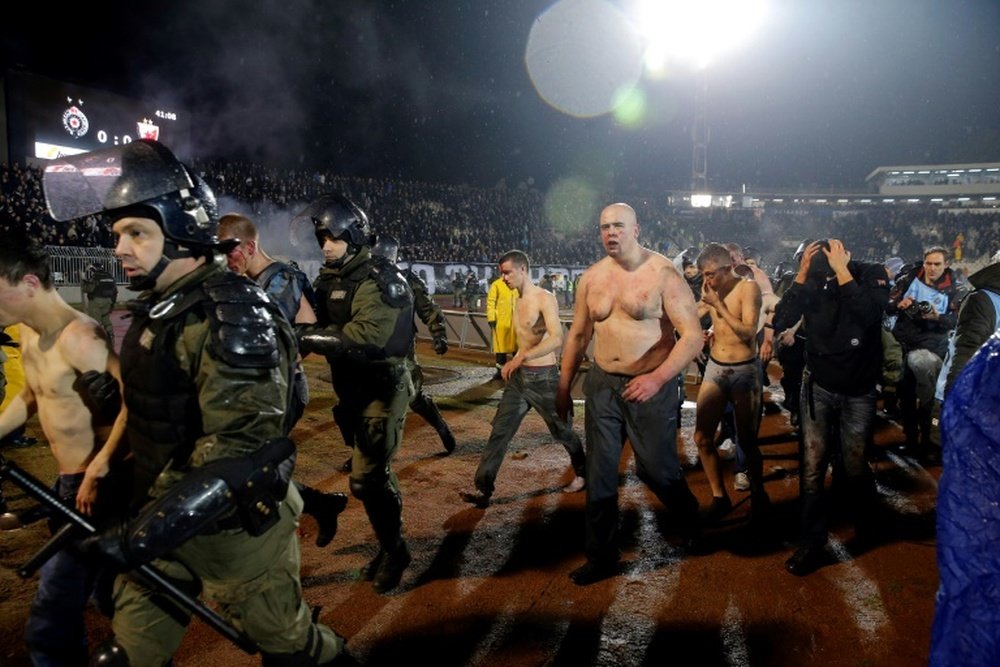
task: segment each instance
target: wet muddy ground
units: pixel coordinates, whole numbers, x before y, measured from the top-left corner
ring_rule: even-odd
[[[447,666],[568,665],[926,665],[937,575],[935,559],[934,506],[939,468],[926,469],[896,451],[902,436],[896,423],[879,419],[871,462],[879,483],[884,539],[872,548],[857,548],[849,522],[835,521],[830,542],[831,564],[802,579],[783,570],[797,532],[798,450],[785,411],[766,415],[762,426],[766,487],[774,504],[773,534],[766,540],[752,539],[747,530],[748,495],[732,490],[731,463],[726,477],[736,508],[727,520],[707,532],[705,555],[685,555],[659,504],[638,479],[627,447],[620,466],[621,545],[626,566],[624,574],[581,589],[566,575],[583,562],[584,495],[559,492],[572,477],[566,453],[532,411],[527,415],[502,467],[492,505],[483,511],[463,503],[457,492],[470,487],[503,386],[492,380],[492,358],[483,352],[454,350],[438,358],[424,342],[417,347],[428,378],[426,389],[436,399],[460,444],[447,456],[436,433],[416,414],[407,416],[405,443],[395,465],[403,491],[405,532],[414,558],[399,588],[387,595],[374,594],[369,583],[358,581],[358,570],[377,550],[361,504],[351,499],[333,544],[322,550],[314,546],[315,526],[309,517],[302,518],[302,583],[308,604],[321,606],[320,619],[348,639],[349,650],[365,665],[395,665],[418,661]],[[348,492],[347,475],[336,470],[348,454],[328,412],[334,403],[324,364],[309,360],[312,403],[293,434],[300,448],[297,476],[326,491]],[[36,580],[21,581],[14,572],[47,537],[43,524],[0,535],[0,666],[27,665],[21,634]],[[258,663],[194,620],[174,663],[225,667]],[[711,495],[693,449],[693,405],[685,407],[678,442],[690,486],[704,507]],[[51,457],[42,445],[8,452],[9,457],[45,480],[54,478]],[[87,616],[94,642],[108,635],[109,623],[93,609]],[[27,501],[10,486],[7,493],[15,508]],[[582,437],[582,405],[577,406],[575,425]],[[781,401],[780,389],[775,381],[771,400]],[[695,378],[690,378],[688,396],[696,396]],[[41,437],[34,421],[28,432]]]

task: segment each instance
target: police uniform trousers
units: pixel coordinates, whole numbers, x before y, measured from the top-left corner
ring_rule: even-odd
[[[105,297],[91,297],[88,301],[87,314],[98,322],[105,331],[108,337],[108,340],[114,342],[114,331],[112,322],[110,316],[115,302],[111,298]]]
[[[280,521],[261,536],[254,537],[239,528],[194,537],[175,550],[176,560],[162,559],[153,562],[178,585],[193,595],[201,591],[204,598],[216,604],[222,615],[256,642],[264,654],[290,654],[305,650],[320,664],[333,660],[343,649],[344,641],[328,628],[312,622],[310,609],[302,599],[299,540],[296,531],[303,501],[292,484],[287,495],[280,505]],[[132,665],[153,666],[166,664],[179,646],[190,618],[186,613],[125,574],[119,577],[116,587],[113,626],[116,641],[125,648]]]
[[[351,424],[354,437],[350,483],[353,495],[362,501],[373,529],[382,548],[390,551],[398,548],[401,535],[402,503],[398,479],[390,466],[402,442],[404,422],[409,404],[414,396],[414,388],[407,363],[402,361],[394,364],[373,365],[364,373],[353,373],[335,388],[341,401],[339,406]]]

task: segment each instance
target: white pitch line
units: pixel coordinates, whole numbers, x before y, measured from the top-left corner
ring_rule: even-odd
[[[928,493],[922,494],[917,498],[923,498],[924,502],[918,502],[913,498],[913,494],[905,494],[882,484],[877,484],[877,488],[884,501],[900,514],[921,515],[929,512],[935,508],[938,486],[937,480],[921,466],[910,459],[889,451],[887,455],[891,462],[902,471],[928,489]]]
[[[680,583],[680,560],[674,549],[666,543],[656,524],[654,513],[647,505],[640,510],[638,550],[644,562],[652,562],[656,567],[652,570],[637,568],[621,578],[623,582],[614,599],[609,605],[601,624],[600,650],[595,665],[641,664],[648,647],[655,637],[659,627],[656,617],[659,610],[671,604]]]
[[[853,612],[855,624],[862,633],[862,642],[871,645],[878,643],[883,629],[890,623],[885,611],[885,605],[880,593],[878,585],[857,565],[843,544],[831,536],[829,547],[841,565],[837,569],[821,569],[841,592],[846,604]]]
[[[732,667],[750,667],[751,663],[746,634],[741,613],[734,600],[730,594],[721,630],[721,637],[725,653],[726,664]]]

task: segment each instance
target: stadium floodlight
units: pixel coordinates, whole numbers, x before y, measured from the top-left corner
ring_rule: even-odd
[[[646,40],[645,62],[648,71],[655,74],[664,71],[668,61],[674,59],[688,62],[700,69],[707,67],[721,53],[739,47],[756,31],[766,16],[767,4],[765,0],[637,0],[635,13],[638,27]]]

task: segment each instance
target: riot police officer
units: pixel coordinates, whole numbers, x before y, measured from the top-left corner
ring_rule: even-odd
[[[438,355],[444,355],[448,351],[447,332],[443,312],[430,295],[426,283],[411,268],[400,269],[413,292],[415,313],[427,327],[432,337],[433,348]],[[407,358],[410,365],[412,379],[414,386],[414,396],[409,408],[422,417],[437,431],[447,453],[451,453],[456,445],[455,438],[432,397],[422,391],[423,383],[423,371],[416,359],[415,338]],[[394,264],[398,265],[399,255],[399,242],[394,236],[380,233],[372,249],[373,255],[384,257]]]
[[[292,444],[284,437],[296,343],[292,327],[255,283],[228,271],[217,236],[217,215],[212,191],[160,143],[146,140],[59,160],[46,169],[43,182],[51,216],[60,222],[103,211],[117,239],[116,252],[133,289],[141,291],[120,353],[125,399],[129,414],[127,432],[135,463],[134,515],[127,524],[89,540],[88,548],[114,560],[125,570],[155,559],[155,564],[184,590],[201,591],[260,648],[264,665],[317,665],[331,662],[344,651],[344,639],[313,620],[300,592],[297,522],[303,503],[290,479]],[[185,632],[189,615],[134,578],[122,576],[116,585],[113,641],[99,652],[97,664],[163,665],[169,663]]]
[[[81,281],[81,291],[85,301],[85,312],[91,317],[100,323],[106,334],[109,341],[114,344],[114,331],[110,316],[113,310],[117,297],[117,285],[113,275],[95,264],[90,264],[84,274]]]
[[[333,387],[339,399],[336,413],[346,442],[353,445],[350,479],[351,493],[362,502],[380,546],[377,554],[362,570],[362,578],[373,581],[373,589],[382,594],[396,587],[412,558],[402,535],[402,502],[398,480],[390,465],[401,443],[405,414],[414,392],[407,358],[414,339],[412,290],[395,265],[384,258],[371,255],[371,230],[365,212],[342,195],[330,194],[313,201],[293,221],[294,240],[298,243],[313,235],[326,260],[314,284],[318,304],[316,325],[300,329],[300,352],[324,354],[330,364]]]

